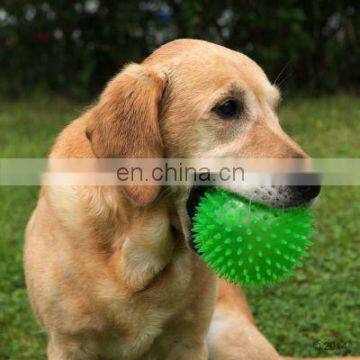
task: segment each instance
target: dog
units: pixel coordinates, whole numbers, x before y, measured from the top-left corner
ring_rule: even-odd
[[[189,187],[144,186],[129,184],[125,186],[42,186],[35,212],[27,224],[24,257],[25,274],[30,301],[37,319],[49,335],[47,353],[49,360],[90,359],[218,359],[268,360],[283,359],[257,328],[241,288],[217,279],[191,248],[191,222],[189,214],[195,210],[199,196]],[[63,130],[52,148],[50,159],[85,158],[192,158],[200,157],[277,158],[307,158],[306,153],[280,128],[276,110],[280,100],[279,90],[270,83],[262,69],[245,55],[206,41],[183,39],[164,44],[141,63],[128,65],[109,82],[97,102]],[[274,206],[292,206],[309,203],[319,194],[320,187],[285,187],[273,187],[268,201]],[[250,194],[255,202],[262,190]]]

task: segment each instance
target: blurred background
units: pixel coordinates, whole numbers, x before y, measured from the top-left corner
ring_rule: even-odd
[[[141,60],[159,45],[176,38],[191,37],[212,41],[245,53],[258,62],[265,70],[271,82],[276,82],[283,92],[284,101],[279,114],[282,126],[311,156],[319,158],[354,158],[360,156],[360,0],[278,0],[240,0],[236,1],[218,0],[129,1],[121,0],[56,0],[48,1],[0,0],[0,158],[37,158],[46,157],[57,134],[98,96],[103,86],[125,63]],[[270,287],[245,289],[259,328],[282,354],[302,356],[360,355],[360,188],[353,186],[323,187],[320,198],[313,210],[317,232],[305,266],[282,283]],[[36,203],[39,187],[0,186],[0,360],[45,359],[46,339],[44,331],[36,324],[29,305],[23,272],[22,259],[24,228]]]
[[[190,37],[208,40],[244,52],[260,64],[269,76],[270,80],[280,82],[286,78],[285,91],[301,90],[314,94],[359,88],[360,82],[360,2],[356,0],[317,0],[313,1],[293,0],[268,1],[254,0],[173,0],[133,1],[109,0],[88,0],[72,1],[62,0],[42,1],[20,0],[1,0],[0,5],[0,85],[3,92],[12,96],[33,90],[37,87],[81,97],[92,97],[123,64],[130,61],[139,61],[160,45],[176,38]]]

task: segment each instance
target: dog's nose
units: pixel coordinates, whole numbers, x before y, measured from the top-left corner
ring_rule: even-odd
[[[319,185],[313,185],[309,186],[295,186],[295,190],[299,198],[303,199],[301,200],[309,201],[315,198],[319,195],[321,188],[321,186]]]

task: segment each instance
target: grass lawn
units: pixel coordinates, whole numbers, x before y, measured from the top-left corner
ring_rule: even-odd
[[[323,189],[322,195],[314,210],[318,232],[304,268],[283,283],[269,288],[245,289],[260,328],[281,353],[302,356],[360,355],[360,199],[360,187],[328,187]],[[46,336],[34,320],[27,299],[22,266],[23,233],[25,225],[35,205],[38,189],[34,187],[2,187],[0,193],[0,359],[45,359]],[[292,101],[284,105],[280,115],[284,128],[314,157],[360,157],[359,135],[360,131],[360,99],[348,95],[324,98]],[[45,98],[8,102],[0,101],[0,157],[45,157],[58,131],[81,111],[82,106],[59,99]]]

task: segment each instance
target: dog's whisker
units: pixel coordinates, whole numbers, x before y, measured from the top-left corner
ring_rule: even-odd
[[[277,85],[278,88],[281,88],[281,85],[287,80],[292,77],[294,73],[293,72],[293,71],[289,72],[286,77],[285,75],[284,77]]]
[[[281,76],[285,71],[288,67],[291,61],[292,60],[289,60],[282,69],[279,73],[278,75],[273,83],[275,85],[281,86],[279,85],[281,84],[277,84],[277,82],[280,78]]]

